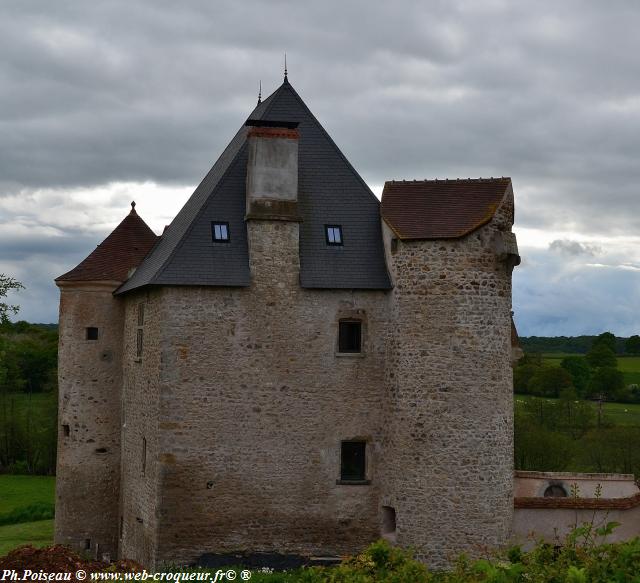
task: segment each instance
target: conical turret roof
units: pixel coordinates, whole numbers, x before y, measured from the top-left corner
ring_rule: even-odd
[[[96,247],[93,252],[72,270],[59,277],[55,281],[60,282],[115,281],[123,282],[127,280],[130,270],[139,266],[143,260],[159,239],[137,213],[134,209],[136,203],[132,203],[131,211],[106,239]]]

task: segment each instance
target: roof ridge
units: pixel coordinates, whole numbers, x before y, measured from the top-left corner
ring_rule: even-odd
[[[490,183],[506,181],[511,181],[511,177],[505,176],[500,177],[487,177],[469,178],[450,178],[416,179],[408,180],[404,179],[400,180],[394,180],[396,179],[386,181],[385,184],[410,183],[419,183],[423,184],[428,183],[434,184],[436,183],[440,184],[445,183]]]

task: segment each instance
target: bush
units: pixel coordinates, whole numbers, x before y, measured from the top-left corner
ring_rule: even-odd
[[[4,525],[31,522],[42,520],[48,520],[54,518],[55,508],[53,503],[40,502],[24,507],[16,508],[8,512],[0,513],[0,526]]]

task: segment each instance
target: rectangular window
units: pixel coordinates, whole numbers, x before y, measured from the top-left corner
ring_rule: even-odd
[[[327,245],[343,245],[342,228],[340,225],[326,225],[326,241]]]
[[[229,226],[229,222],[212,222],[212,237],[214,241],[219,242],[230,242]]]
[[[341,469],[340,478],[342,481],[361,482],[366,480],[366,442],[362,441],[343,441],[341,444]]]
[[[145,312],[145,304],[143,303],[139,303],[137,307],[137,320],[138,326],[143,326],[144,324]]]
[[[98,328],[96,327],[87,327],[86,330],[86,339],[89,340],[97,340],[98,338]]]
[[[70,426],[67,424],[63,424],[62,426],[63,430],[63,433],[65,437],[69,437],[70,435]]]
[[[145,320],[145,303],[139,303],[137,307],[137,320],[136,343],[136,355],[138,358],[142,357],[144,345],[143,340],[144,335],[143,328]]]
[[[360,353],[362,349],[362,329],[361,322],[356,320],[341,320],[339,323],[339,346],[338,351],[342,353]]]
[[[142,440],[142,456],[141,460],[142,474],[144,477],[146,470],[147,448],[147,442],[145,437],[143,437]]]

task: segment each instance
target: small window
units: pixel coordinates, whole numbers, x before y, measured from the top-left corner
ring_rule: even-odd
[[[559,484],[552,484],[546,488],[544,493],[544,497],[549,497],[560,498],[567,497],[567,492],[563,486]]]
[[[87,538],[85,541],[84,546],[85,550],[90,550],[91,548],[91,539]]]
[[[98,340],[98,328],[96,327],[87,327],[86,330],[86,339],[89,340]]]
[[[394,508],[389,506],[382,506],[382,525],[381,532],[382,536],[388,540],[394,541],[396,533],[396,512]]]
[[[144,477],[146,470],[147,448],[147,442],[145,437],[143,437],[142,440],[142,457],[141,462],[142,470],[142,474]]]
[[[229,222],[212,222],[212,236],[214,241],[221,242],[230,242],[229,227]]]
[[[137,357],[141,357],[143,353],[143,331],[142,327],[137,329],[136,344],[136,355]]]
[[[326,241],[327,245],[343,245],[342,228],[340,225],[326,225]]]
[[[139,303],[137,307],[137,322],[138,326],[142,326],[144,325],[145,313],[145,304],[143,303]]]
[[[69,437],[70,435],[70,426],[67,424],[63,424],[62,426],[63,430],[63,433],[65,437]]]
[[[366,480],[366,461],[365,457],[366,447],[366,442],[362,441],[343,441],[341,445],[341,481],[347,481],[360,482]]]
[[[352,320],[343,320],[339,322],[339,345],[338,349],[340,353],[360,353],[362,348],[362,327],[360,321]]]

